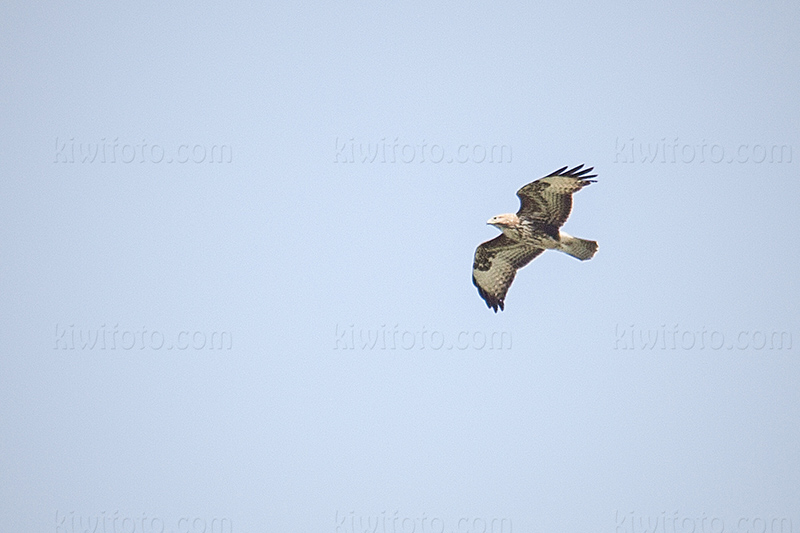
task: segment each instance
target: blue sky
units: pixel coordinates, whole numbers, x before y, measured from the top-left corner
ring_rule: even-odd
[[[0,241],[2,245],[0,317],[0,529],[7,531],[293,531],[630,531],[794,531],[800,530],[800,424],[797,199],[800,192],[800,49],[797,42],[800,8],[790,3],[469,3],[222,5],[8,4],[0,8],[0,132]],[[587,263],[548,251],[519,273],[501,314],[488,310],[470,281],[474,247],[498,234],[485,220],[517,209],[516,189],[564,165],[593,165],[598,182],[578,193],[565,232],[599,241],[599,253]]]

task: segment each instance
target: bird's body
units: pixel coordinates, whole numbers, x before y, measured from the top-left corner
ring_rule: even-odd
[[[526,265],[546,249],[555,249],[582,260],[590,259],[597,251],[597,242],[570,236],[559,229],[569,216],[572,206],[572,194],[593,182],[590,168],[581,170],[581,165],[569,170],[564,167],[521,188],[517,193],[522,205],[516,214],[508,213],[492,217],[487,223],[500,229],[503,233],[494,239],[483,243],[476,249],[473,266],[473,282],[487,305],[495,311],[504,309],[504,299],[518,269]]]

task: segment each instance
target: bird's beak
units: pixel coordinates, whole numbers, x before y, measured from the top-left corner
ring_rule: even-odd
[[[491,225],[493,224],[493,219],[489,219],[486,223],[486,224]]]

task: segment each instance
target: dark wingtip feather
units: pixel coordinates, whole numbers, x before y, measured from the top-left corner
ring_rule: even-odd
[[[473,275],[472,279],[474,284],[478,290],[479,294],[485,301],[488,308],[493,309],[496,314],[499,306],[500,310],[504,310],[504,304],[503,300],[499,300],[495,298],[478,285],[477,281]]]
[[[504,310],[504,305],[503,301],[499,300],[494,300],[490,303],[491,302],[487,299],[486,301],[487,307],[491,309],[496,313],[498,312],[498,306],[501,311]]]
[[[585,164],[581,164],[569,170],[565,170],[569,167],[565,166],[560,169],[555,171],[546,177],[555,176],[560,176],[580,178],[580,179],[589,181],[589,178],[593,178],[598,176],[596,174],[586,175],[594,169],[591,167],[581,170]]]

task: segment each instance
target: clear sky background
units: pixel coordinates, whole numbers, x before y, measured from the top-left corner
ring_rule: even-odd
[[[798,202],[800,195],[800,7],[794,2],[359,3],[89,4],[7,2],[0,10],[0,295],[0,531],[84,531],[388,532],[573,531],[661,531],[800,531],[800,350]],[[470,281],[474,247],[498,233],[484,222],[495,214],[517,211],[516,189],[563,165],[594,165],[598,182],[578,193],[566,232],[599,241],[599,253],[587,263],[548,251],[519,273],[501,314],[489,311]]]

